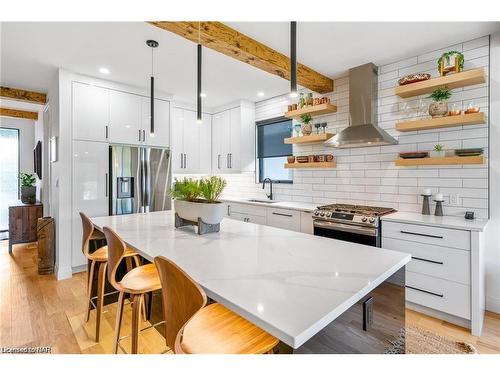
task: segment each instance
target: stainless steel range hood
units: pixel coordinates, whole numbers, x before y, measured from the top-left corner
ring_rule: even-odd
[[[373,63],[368,63],[349,70],[349,97],[350,123],[348,127],[325,142],[325,146],[340,148],[348,148],[374,146],[397,144],[399,142],[391,136],[385,131],[377,126],[378,116],[378,69]]]

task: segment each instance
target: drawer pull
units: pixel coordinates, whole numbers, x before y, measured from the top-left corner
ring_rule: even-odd
[[[434,238],[443,239],[443,236],[439,236],[426,234],[419,233],[406,231],[400,231],[400,233],[414,235],[428,237]]]
[[[436,261],[423,258],[417,257],[412,256],[412,259],[422,261],[431,263],[436,264],[443,265],[444,263],[440,261]]]
[[[280,213],[274,212],[271,213],[274,215],[275,215],[287,217],[293,217],[293,215],[289,214]]]
[[[418,291],[425,293],[442,298],[445,297],[443,296],[445,295],[432,292],[422,289],[406,285],[406,289],[407,288]]]

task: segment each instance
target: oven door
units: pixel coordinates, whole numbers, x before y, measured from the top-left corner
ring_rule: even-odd
[[[314,235],[340,240],[373,246],[380,247],[380,242],[377,228],[333,222],[318,220],[313,220],[314,230]]]

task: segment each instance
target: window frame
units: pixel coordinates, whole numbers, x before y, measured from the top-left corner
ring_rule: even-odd
[[[263,179],[261,173],[261,158],[258,157],[258,130],[259,126],[272,125],[272,124],[287,121],[292,121],[293,126],[293,120],[282,116],[277,117],[258,121],[255,122],[255,164],[256,176],[255,174],[256,183],[259,184],[263,182]],[[293,171],[290,171],[291,175],[291,180],[272,180],[273,183],[288,184],[293,184]]]

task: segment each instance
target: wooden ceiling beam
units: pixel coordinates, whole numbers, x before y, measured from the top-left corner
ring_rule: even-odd
[[[14,100],[38,104],[46,104],[47,100],[47,94],[43,93],[20,89],[0,86],[0,97],[6,98]]]
[[[290,58],[283,54],[229,27],[220,22],[200,22],[200,40],[202,45],[272,74],[276,75],[290,81]],[[315,92],[323,94],[333,91],[334,87],[333,80],[323,75],[304,65],[299,63],[297,67],[298,84]],[[166,30],[181,36],[193,42],[198,43],[199,37],[199,23],[187,21],[183,22],[157,21],[149,22],[149,23],[164,30]]]
[[[38,120],[38,112],[34,112],[16,109],[12,109],[0,107],[0,116],[18,118],[33,120]]]

